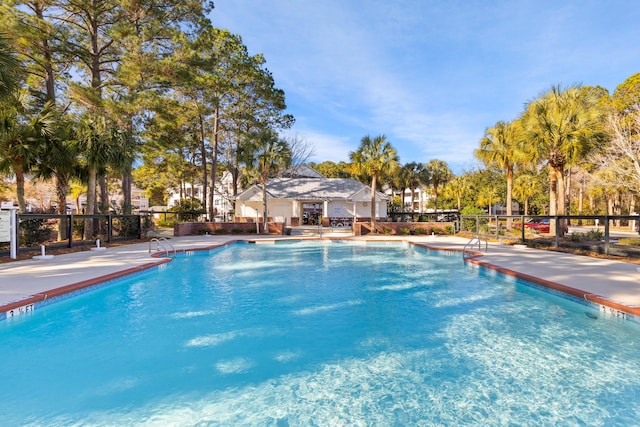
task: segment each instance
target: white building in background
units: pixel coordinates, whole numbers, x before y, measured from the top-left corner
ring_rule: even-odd
[[[393,191],[388,187],[383,188],[385,194],[391,201],[394,197],[398,197],[403,204],[402,208],[402,212],[411,212],[420,213],[429,211],[427,207],[429,203],[433,198],[433,195],[423,186],[419,186],[413,192],[413,206],[412,203],[412,191],[409,187],[402,192],[401,190]]]
[[[304,164],[291,171],[283,177],[270,179],[267,183],[267,216],[276,222],[281,222],[293,226],[308,224],[317,224],[321,218],[326,226],[338,227],[350,227],[354,221],[371,218],[371,187],[352,179],[340,178],[327,178]],[[262,219],[264,208],[262,189],[260,185],[253,185],[236,197],[236,218],[240,220],[255,221]],[[375,210],[377,218],[386,218],[388,197],[376,191],[376,205]]]
[[[230,172],[226,171],[216,180],[213,201],[217,221],[226,220],[231,220],[233,208],[232,197],[233,199],[233,178]],[[203,184],[197,184],[185,183],[183,190],[183,198],[195,198],[202,201],[203,189]],[[176,206],[180,203],[180,193],[178,188],[173,188],[168,190],[168,199],[167,203],[169,208]],[[209,198],[207,196],[205,210],[208,211]]]
[[[433,199],[433,195],[427,192],[424,187],[419,187],[414,190],[413,197],[413,207],[412,204],[412,190],[408,188],[404,190],[404,203],[403,207],[405,212],[426,212],[429,201]],[[403,194],[397,194],[402,199]]]
[[[131,200],[132,210],[134,213],[140,211],[145,211],[149,210],[149,200],[146,196],[144,191],[132,184],[131,191]],[[109,197],[110,211],[120,213],[124,200],[124,198],[121,189],[119,186],[117,192],[110,192]],[[72,206],[75,211],[75,201],[71,201],[69,197],[67,199],[67,207]],[[80,199],[82,207],[86,206],[86,196],[84,193]]]

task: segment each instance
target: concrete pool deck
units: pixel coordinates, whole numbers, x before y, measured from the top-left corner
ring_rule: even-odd
[[[489,243],[487,252],[482,251],[482,256],[467,258],[470,262],[508,274],[534,281],[542,285],[586,299],[635,316],[640,316],[640,265],[529,248],[525,249],[494,243]],[[102,251],[85,251],[59,255],[50,259],[17,261],[0,264],[0,317],[4,318],[33,309],[32,304],[117,277],[170,261],[165,258],[153,257],[149,252],[149,242],[109,248]],[[218,236],[202,236],[172,237],[170,242],[177,251],[205,249],[237,240],[264,241],[283,240],[301,240],[293,237],[255,236],[250,237]],[[468,243],[469,239],[447,236],[401,236],[375,236],[352,238],[339,237],[346,240],[389,241],[407,241],[431,248],[459,251]]]

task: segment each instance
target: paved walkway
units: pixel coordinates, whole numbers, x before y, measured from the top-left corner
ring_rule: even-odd
[[[571,293],[640,317],[640,265],[534,249],[523,249],[490,243],[488,251],[470,261],[510,274],[531,279],[545,285]],[[103,251],[87,251],[55,256],[51,259],[18,261],[0,264],[0,315],[19,307],[109,279],[167,261],[167,259],[152,257],[149,251],[149,242],[124,246],[110,247]],[[406,240],[432,247],[453,250],[461,250],[469,240],[455,237],[407,236],[398,239],[391,236],[369,237],[367,240]],[[177,251],[210,247],[223,244],[236,238],[228,236],[171,237],[170,241]],[[251,236],[248,240],[275,240],[273,236]],[[281,240],[287,237],[274,237]]]

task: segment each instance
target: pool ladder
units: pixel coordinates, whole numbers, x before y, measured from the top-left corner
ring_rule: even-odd
[[[481,251],[482,247],[482,243],[484,243],[485,251],[486,252],[488,252],[488,242],[486,239],[482,239],[477,235],[474,237],[464,246],[463,251],[463,258],[465,258],[472,255],[467,252],[467,248],[472,249],[477,243],[478,247],[478,251]]]
[[[162,237],[158,238],[154,238],[149,241],[149,253],[151,253],[152,247],[152,243],[156,243],[156,251],[165,251],[167,257],[171,256],[170,255],[169,251],[173,251],[173,257],[176,258],[176,250],[166,238],[167,237]]]

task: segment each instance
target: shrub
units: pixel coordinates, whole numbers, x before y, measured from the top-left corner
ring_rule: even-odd
[[[585,240],[586,240],[586,233],[576,232],[574,233],[573,233],[569,236],[571,241],[575,242],[579,242]]]
[[[635,246],[640,246],[640,238],[623,238],[618,240],[618,244],[622,245]]]
[[[604,235],[604,232],[599,230],[591,230],[587,232],[587,239],[590,240],[599,240],[603,239]]]
[[[21,220],[19,225],[20,235],[20,246],[26,246],[28,247],[43,244],[51,239],[52,230],[47,224],[46,219],[37,218],[29,219]]]
[[[132,237],[137,236],[140,234],[138,218],[134,216],[127,216],[125,217],[117,217],[113,218],[112,225],[112,232],[114,237]]]
[[[179,204],[169,210],[171,212],[175,212],[179,221],[192,222],[197,221],[200,216],[205,214],[206,212],[201,203],[197,198],[191,198],[182,200]]]
[[[383,231],[385,235],[386,234],[391,234],[392,230],[393,231],[392,229],[388,227],[384,227]]]
[[[570,240],[575,242],[586,241],[596,240],[598,241],[603,239],[604,235],[603,231],[597,230],[591,230],[585,233],[578,232],[570,234]]]
[[[410,229],[407,227],[403,227],[399,229],[399,234],[408,235],[410,234]]]
[[[157,220],[157,226],[160,227],[172,227],[176,224],[177,220],[174,218],[170,219],[166,219],[168,220],[161,219]]]
[[[453,225],[446,225],[444,230],[447,234],[451,235],[455,234],[455,229]]]
[[[423,235],[428,233],[428,232],[425,228],[421,227],[417,227],[414,231],[415,231],[415,234],[419,235]]]
[[[222,228],[219,228],[214,231],[214,234],[221,235],[226,234],[226,230]]]
[[[245,231],[241,228],[233,228],[231,231],[231,233],[235,235],[240,234],[241,234]]]
[[[472,206],[467,206],[460,211],[460,215],[487,215],[482,209]],[[476,229],[476,218],[469,218],[462,221],[462,230],[471,232],[475,233]],[[488,220],[484,218],[480,220],[481,229],[479,231],[482,233],[486,233],[489,231],[487,227],[484,226]]]

